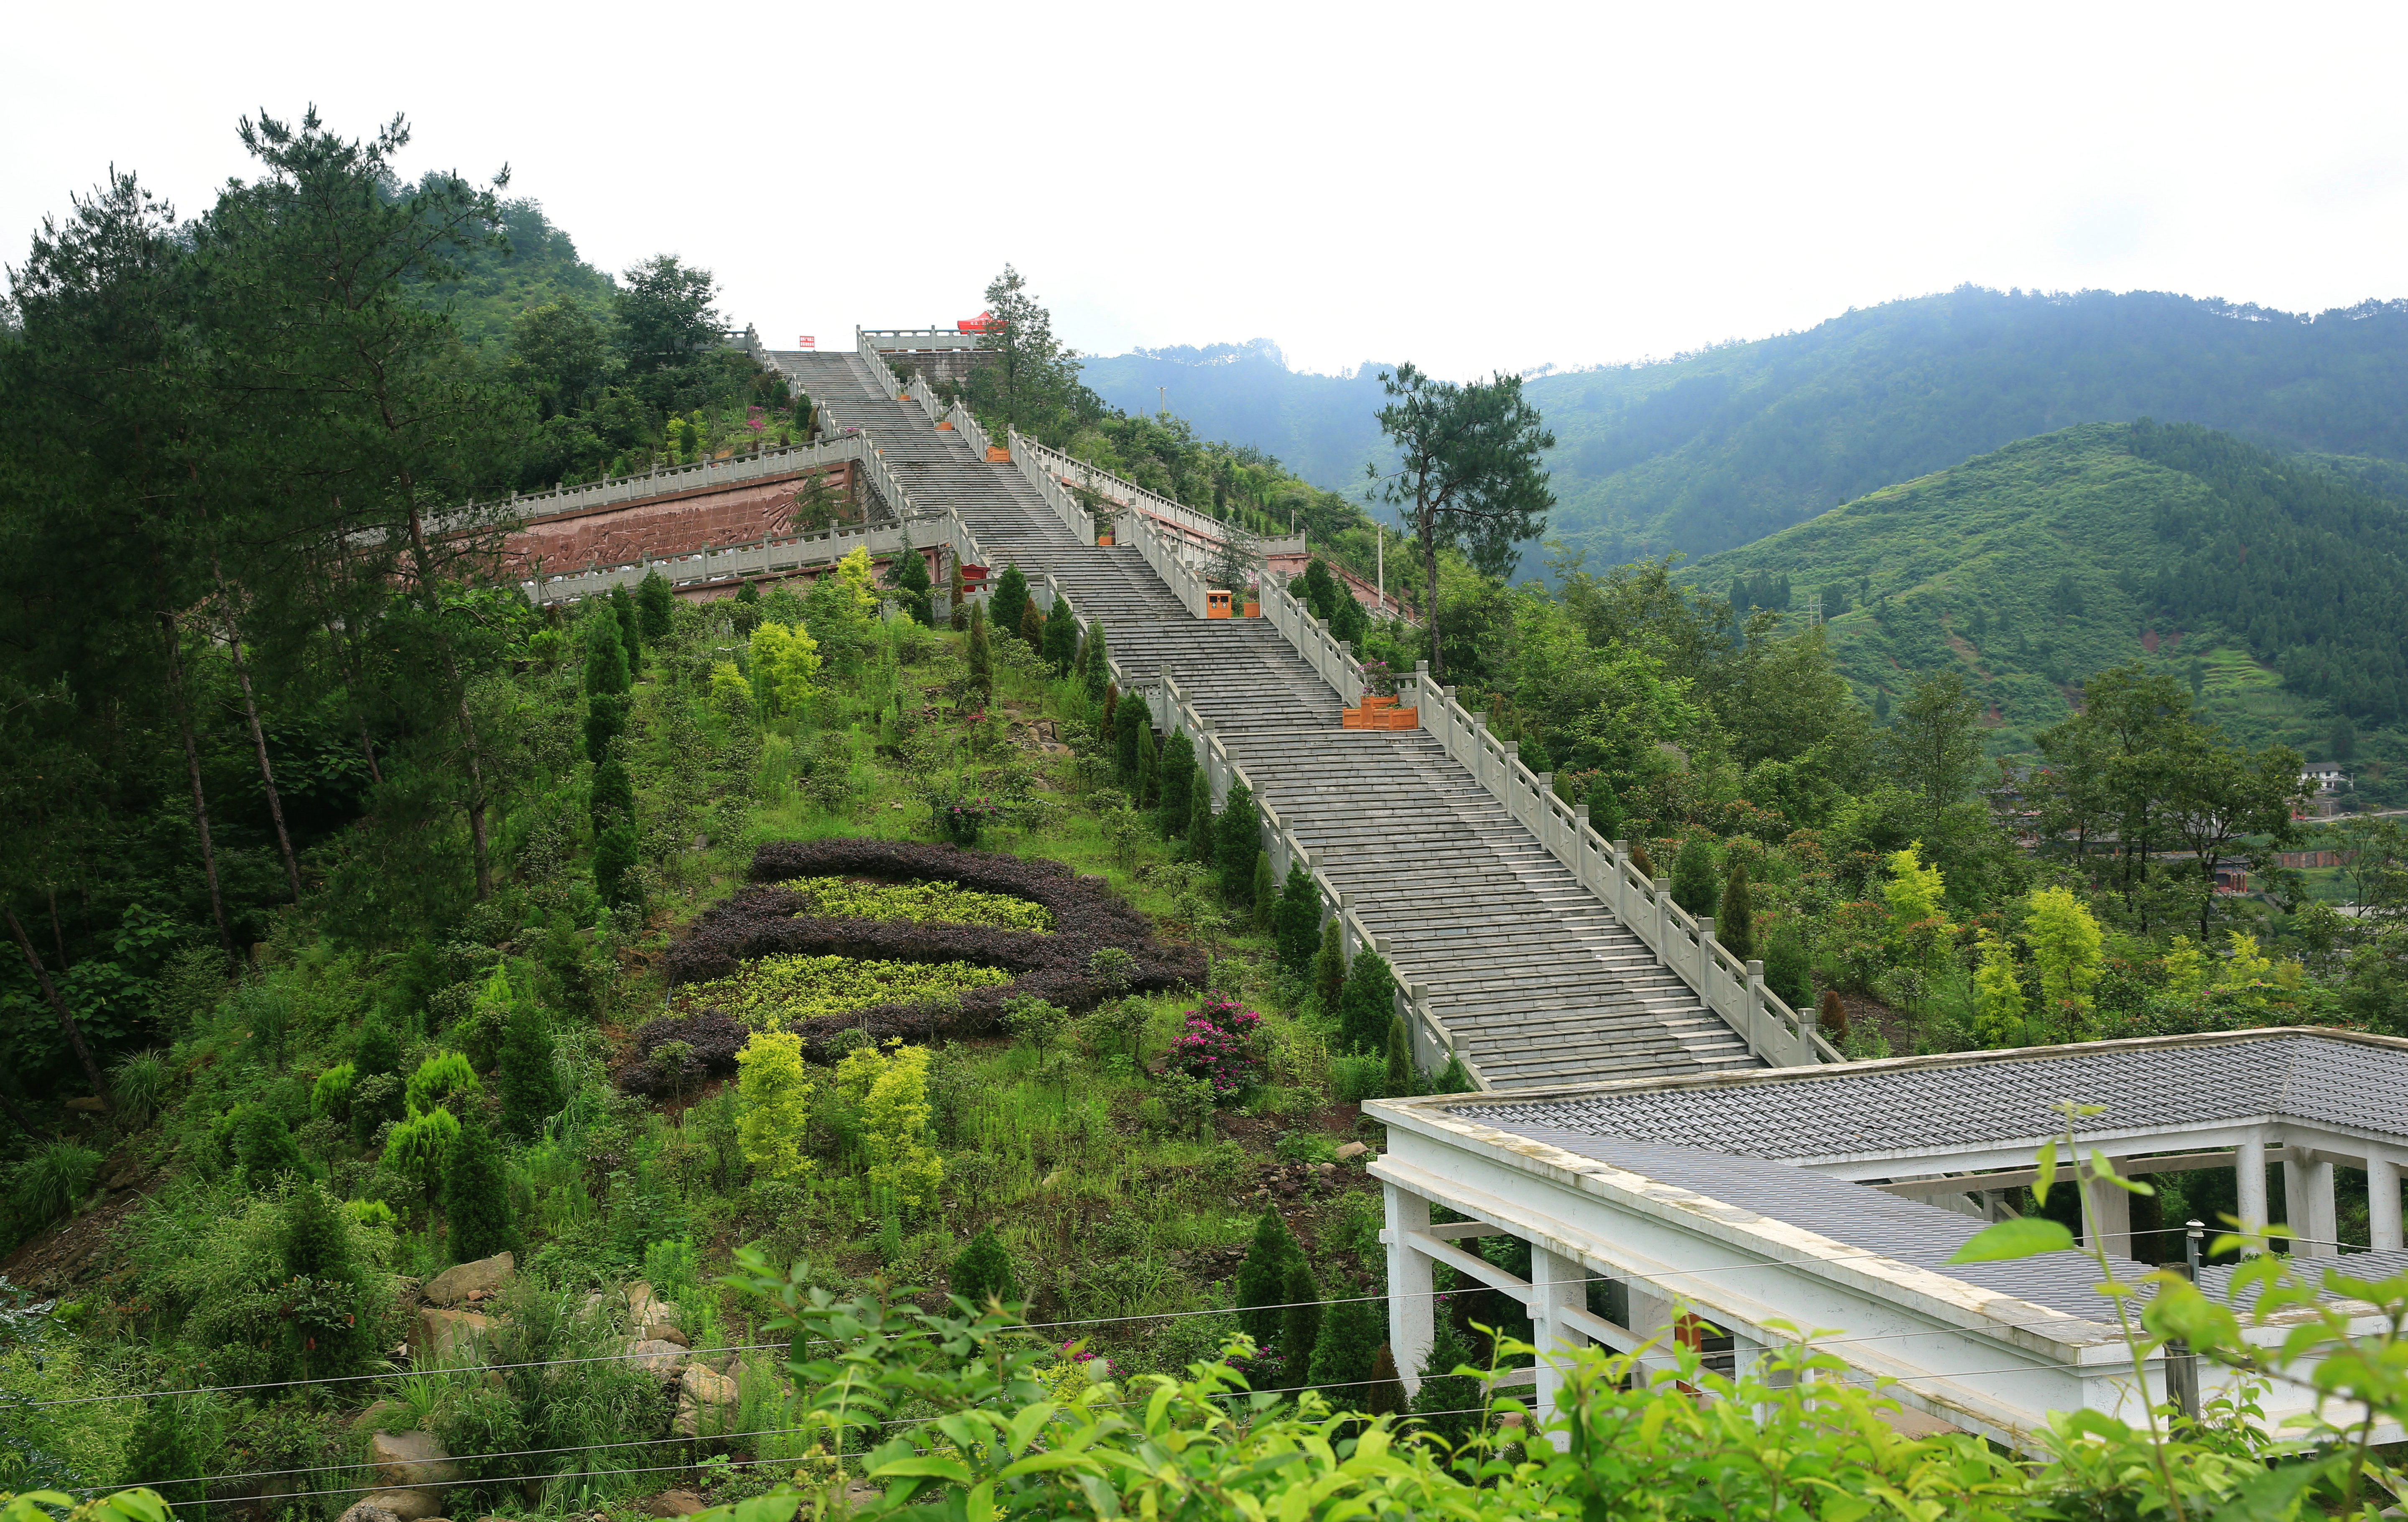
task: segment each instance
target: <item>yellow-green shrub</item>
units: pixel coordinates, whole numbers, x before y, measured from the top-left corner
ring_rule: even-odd
[[[757,1029],[779,1030],[806,1020],[936,993],[955,994],[1010,981],[1010,971],[961,962],[929,963],[858,959],[838,955],[786,955],[760,958],[733,975],[683,986],[681,1002],[692,1008],[716,1007]]]
[[[920,1207],[934,1203],[943,1167],[934,1148],[930,1128],[932,1110],[927,1095],[928,1048],[902,1045],[898,1040],[884,1050],[872,1046],[855,1047],[838,1064],[836,1079],[838,1098],[855,1116],[869,1161],[871,1184],[889,1191],[905,1206]]]
[[[789,1032],[761,1031],[754,1033],[737,1055],[743,1112],[738,1127],[741,1153],[760,1177],[793,1180],[808,1172],[811,1166],[801,1151],[809,1127],[812,1087],[802,1064],[800,1037]]]
[[[966,889],[952,882],[933,882],[888,884],[856,883],[836,876],[791,879],[777,885],[809,897],[810,905],[799,912],[828,916],[969,924],[1050,934],[1054,927],[1053,915],[1039,904],[1007,895]]]

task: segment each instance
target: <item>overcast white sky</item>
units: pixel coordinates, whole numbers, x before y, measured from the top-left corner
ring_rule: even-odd
[[[1010,260],[1086,352],[1272,337],[1299,369],[1411,358],[1444,374],[1627,360],[1809,325],[1847,308],[1954,286],[2157,288],[2305,310],[2408,294],[2408,93],[2398,81],[2408,8],[2395,5],[1764,6],[1083,5],[768,4],[703,11],[654,5],[121,4],[12,11],[8,86],[0,95],[0,257],[21,258],[28,231],[116,164],[136,169],[191,213],[245,163],[233,129],[240,113],[319,106],[333,126],[361,134],[398,110],[416,125],[410,165],[513,177],[605,268],[669,250],[719,274],[726,314],[783,347],[801,332],[849,346],[853,326],[922,325],[975,314],[985,280]]]

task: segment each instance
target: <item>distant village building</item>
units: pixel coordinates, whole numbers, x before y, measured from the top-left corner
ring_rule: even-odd
[[[2340,812],[2340,796],[2350,789],[2350,781],[2344,768],[2337,763],[2319,763],[2305,768],[2301,774],[2301,787],[2311,795],[2296,817],[2315,819],[2331,818]]]

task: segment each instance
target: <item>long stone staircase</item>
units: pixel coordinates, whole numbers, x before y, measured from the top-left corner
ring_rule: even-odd
[[[1341,730],[1340,696],[1266,619],[1197,620],[1134,548],[1082,544],[1017,468],[979,459],[960,434],[935,429],[918,404],[890,399],[860,354],[778,352],[773,357],[835,422],[868,433],[920,514],[956,513],[994,565],[1016,563],[1033,582],[1050,575],[1083,618],[1101,618],[1115,659],[1134,683],[1168,674],[1331,883],[1346,894],[1349,910],[1386,944],[1400,979],[1425,984],[1457,1048],[1486,1084],[1497,1089],[1759,1067],[1742,1040],[1426,733]]]

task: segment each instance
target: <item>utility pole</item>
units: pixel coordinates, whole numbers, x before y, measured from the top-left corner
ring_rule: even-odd
[[[1158,411],[1163,414],[1167,414],[1168,410],[1167,402],[1167,386],[1157,386],[1159,402]]]
[[[1377,610],[1383,617],[1385,613],[1384,579],[1384,525],[1375,521],[1375,553],[1377,571]]]

